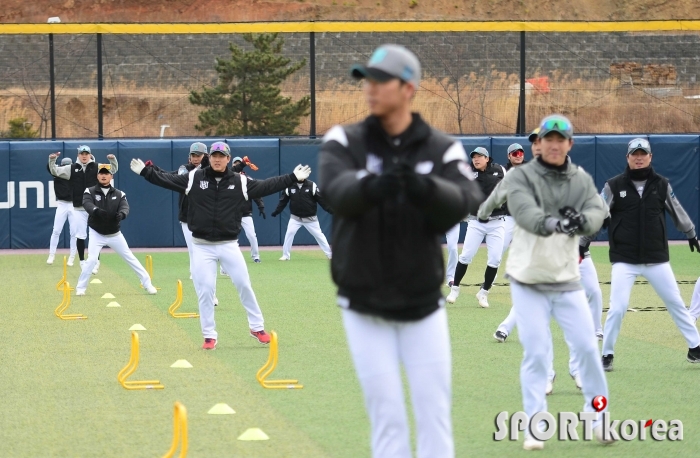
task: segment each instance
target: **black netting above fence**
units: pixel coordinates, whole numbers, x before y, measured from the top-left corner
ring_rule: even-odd
[[[572,117],[577,133],[644,133],[695,132],[700,114],[700,60],[696,51],[700,42],[699,33],[526,33],[526,128],[531,130],[542,116],[557,111]],[[465,32],[421,33],[315,33],[315,56],[310,57],[310,33],[280,34],[284,41],[283,54],[295,62],[306,61],[305,65],[281,84],[282,93],[294,100],[315,94],[315,133],[322,134],[334,124],[356,122],[368,115],[360,84],[347,76],[351,64],[366,62],[374,48],[383,43],[397,43],[409,47],[418,55],[423,67],[423,79],[414,107],[438,128],[454,134],[476,135],[509,134],[516,132],[520,81],[520,32]],[[189,92],[216,85],[215,57],[228,58],[230,42],[249,50],[241,35],[223,34],[176,35],[102,35],[102,76],[104,137],[201,136],[195,127],[202,107],[190,104]],[[50,136],[49,53],[48,35],[0,35],[0,131],[6,130],[9,120],[24,117],[41,137]],[[97,84],[97,35],[54,35],[56,106],[56,133],[58,137],[98,137]],[[301,135],[312,133],[311,117],[303,117],[296,132]],[[315,84],[311,87],[311,60],[315,60]]]

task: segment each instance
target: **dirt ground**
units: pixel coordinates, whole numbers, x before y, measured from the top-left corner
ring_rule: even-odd
[[[585,0],[577,2],[553,2],[549,0],[286,0],[272,1],[250,0],[37,0],[30,2],[23,0],[4,0],[0,13],[0,23],[44,23],[49,16],[59,16],[63,22],[222,22],[328,20],[557,20],[631,20],[700,19],[700,2],[693,0]]]

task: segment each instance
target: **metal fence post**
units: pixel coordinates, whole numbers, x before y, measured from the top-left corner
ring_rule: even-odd
[[[54,38],[52,32],[49,36],[49,61],[50,73],[50,95],[51,117],[51,130],[52,140],[56,140],[56,117],[55,94],[55,82],[54,59]]]
[[[519,107],[517,125],[517,135],[525,135],[526,131],[525,112],[526,114],[526,89],[525,85],[526,71],[526,32],[521,30],[520,35],[520,88]]]
[[[310,34],[310,58],[309,56],[310,73],[310,136],[316,136],[316,104],[315,71],[316,67],[315,48],[315,32],[311,31]]]
[[[98,138],[103,140],[103,96],[102,51],[102,34],[98,32],[97,37],[97,102],[98,124]]]

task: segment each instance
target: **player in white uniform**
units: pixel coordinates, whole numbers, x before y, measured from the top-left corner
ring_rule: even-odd
[[[258,240],[256,233],[252,215],[252,201],[248,200],[248,205],[245,210],[242,217],[242,227],[250,244],[250,253],[251,257],[255,263],[260,263]],[[258,208],[259,214],[263,219],[266,219],[265,206],[261,197],[254,200]],[[244,163],[243,157],[234,157],[232,161],[233,169],[237,171],[237,167]],[[253,171],[258,170],[258,167],[248,161],[247,164]],[[240,174],[245,174],[242,170]],[[249,176],[248,180],[253,180]],[[221,273],[224,274],[223,270]]]
[[[685,339],[689,348],[686,359],[692,363],[700,363],[700,335],[688,310],[685,306],[669,262],[668,242],[666,237],[665,216],[667,212],[680,232],[686,233],[691,251],[700,251],[694,225],[676,197],[667,178],[657,174],[651,165],[652,155],[650,144],[646,139],[636,138],[629,142],[627,153],[627,167],[623,173],[607,181],[601,195],[610,208],[610,260],[612,264],[610,307],[605,321],[602,357],[603,366],[606,371],[613,371],[614,346],[620,330],[623,318],[628,308],[631,290],[638,275],[646,278],[663,301],[674,322]]]
[[[583,411],[595,412],[591,401],[598,395],[608,397],[608,389],[598,351],[593,321],[580,281],[578,258],[578,239],[574,235],[589,235],[598,231],[605,217],[605,206],[597,195],[591,175],[566,161],[573,142],[573,128],[569,120],[559,114],[542,119],[539,135],[542,145],[542,153],[540,157],[508,174],[505,179],[508,207],[517,223],[506,266],[506,277],[511,281],[511,291],[523,354],[521,369],[521,383],[524,411],[528,417],[547,410],[545,391],[552,344],[549,328],[551,319],[555,319],[564,332],[565,339],[571,351],[576,353],[584,398]],[[525,450],[541,450],[545,445],[526,431]],[[599,416],[593,423],[594,432],[599,441],[606,442],[602,435],[601,420]]]
[[[237,241],[241,228],[241,210],[248,200],[278,192],[295,182],[302,181],[310,175],[310,167],[297,166],[292,174],[263,180],[247,180],[246,176],[235,172],[227,166],[231,158],[229,146],[223,142],[217,142],[211,145],[209,158],[211,166],[190,171],[187,175],[173,175],[157,171],[137,159],[131,160],[131,169],[155,185],[187,194],[188,200],[187,222],[193,238],[193,279],[199,302],[200,323],[204,339],[203,349],[215,350],[218,338],[214,318],[214,291],[216,283],[217,261],[225,268],[239,293],[239,297],[247,313],[250,335],[263,344],[270,343],[270,337],[264,330],[264,320],[252,287],[246,264]]]
[[[502,258],[503,250],[506,208],[499,208],[490,213],[487,219],[479,219],[475,216],[470,216],[461,254],[458,260],[449,294],[445,300],[449,303],[455,303],[460,293],[460,282],[466,273],[467,269],[483,240],[486,239],[488,258],[482,287],[476,295],[479,306],[485,308],[489,307],[488,300],[488,293],[492,285]],[[482,147],[477,147],[471,152],[472,164],[475,171],[475,180],[480,186],[482,193],[488,196],[503,178],[506,172],[505,168],[492,162],[488,151]]]
[[[77,223],[73,214],[72,185],[69,181],[54,177],[53,183],[57,206],[55,215],[50,243],[50,252],[47,260],[47,264],[51,265],[54,261],[59,239],[65,223],[68,219],[71,236],[70,237],[70,253],[67,262],[68,267],[73,265],[77,249],[77,239],[74,228]],[[72,160],[67,157],[61,160],[61,166],[72,165]]]
[[[139,277],[141,284],[149,294],[156,294],[157,290],[152,284],[148,273],[133,254],[120,230],[120,222],[129,215],[129,205],[123,192],[111,186],[112,172],[110,164],[98,164],[97,173],[98,184],[84,190],[82,206],[89,215],[88,224],[90,228],[88,252],[88,259],[82,266],[82,270],[75,291],[77,297],[85,295],[89,279],[102,248],[107,245],[124,259]]]

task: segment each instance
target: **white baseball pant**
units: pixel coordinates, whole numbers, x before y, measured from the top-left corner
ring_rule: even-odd
[[[689,312],[692,318],[696,320],[700,317],[700,278],[698,278],[695,285],[691,301]]]
[[[85,291],[88,285],[88,281],[97,262],[101,250],[104,246],[108,246],[121,256],[134,271],[140,279],[141,284],[145,288],[151,287],[151,281],[148,273],[131,251],[122,233],[120,232],[107,236],[100,234],[92,229],[89,230],[88,258],[83,266],[75,291],[80,290]]]
[[[516,315],[515,308],[512,306],[506,319],[498,326],[497,330],[502,332],[509,336],[516,325]],[[555,371],[553,367],[553,346],[550,346],[550,352],[548,356],[549,361],[549,365],[547,371],[548,380],[553,380],[555,376]],[[548,336],[549,341],[552,342],[551,332],[548,326],[547,328]]]
[[[290,259],[290,254],[295,234],[302,226],[306,228],[310,234],[314,237],[324,253],[330,259],[332,255],[331,249],[324,234],[323,233],[318,222],[317,218],[302,218],[301,222],[292,217],[289,221],[284,241],[283,250],[283,256],[288,259]]]
[[[651,264],[632,264],[616,262],[612,264],[610,306],[604,328],[603,355],[609,355],[614,354],[614,346],[620,330],[623,318],[628,308],[631,290],[638,275],[644,277],[663,301],[674,322],[687,342],[689,348],[694,348],[700,345],[700,336],[691,316],[682,299],[676,280],[669,263]]]
[[[214,316],[214,301],[217,273],[217,262],[219,262],[230,277],[232,282],[238,291],[240,300],[246,310],[250,329],[254,331],[260,331],[264,329],[264,322],[262,314],[253,290],[245,261],[237,240],[220,243],[210,244],[197,243],[195,239],[193,245],[192,274],[195,288],[198,298],[199,305],[200,323],[204,338],[217,338]]]
[[[495,268],[499,267],[503,252],[504,232],[505,222],[503,218],[488,221],[487,223],[482,223],[475,219],[469,221],[463,244],[462,252],[458,259],[461,264],[471,264],[472,260],[484,238],[486,239],[487,251],[488,255],[487,266]]]
[[[242,227],[248,240],[250,244],[251,251],[250,252],[251,256],[254,260],[259,258],[259,250],[257,237],[253,220],[252,216],[244,216],[241,220]]]
[[[62,230],[67,219],[69,222],[69,229],[71,234],[70,241],[70,256],[75,256],[76,252],[77,237],[73,236],[73,226],[77,223],[73,214],[73,206],[72,202],[57,200],[57,204],[50,243],[50,255],[55,255]]]
[[[513,234],[516,223],[514,218],[510,215],[506,215],[504,222],[505,222],[504,227],[504,240],[503,244],[502,257],[505,256],[505,253],[509,247],[513,237]]]
[[[363,392],[371,426],[372,456],[376,458],[404,458],[413,456],[401,374],[402,364],[408,380],[416,427],[418,458],[449,458],[454,456],[451,415],[451,352],[446,310],[442,308],[418,321],[401,322],[391,321],[345,309],[342,313],[349,347]]]
[[[570,352],[576,352],[584,399],[583,411],[594,412],[591,402],[595,396],[602,395],[609,399],[607,385],[598,351],[597,340],[594,333],[593,320],[583,290],[563,292],[552,291],[548,292],[539,291],[531,287],[511,281],[511,290],[519,333],[519,337],[523,347],[523,358],[520,374],[524,411],[530,419],[537,412],[547,411],[546,392],[547,373],[552,352],[552,342],[549,330],[551,317],[556,320],[563,332]]]
[[[446,232],[446,241],[448,256],[446,271],[446,282],[448,283],[454,280],[454,274],[458,258],[458,246],[461,222],[457,224]]]
[[[88,227],[88,220],[89,214],[81,207],[80,209],[73,207],[71,215],[75,224],[75,228],[72,223],[70,225],[71,237],[75,237],[78,239],[86,240],[88,233],[87,231]]]
[[[595,334],[603,334],[602,317],[603,301],[602,294],[596,269],[593,261],[590,256],[586,256],[579,265],[581,278],[581,282],[585,292],[594,322]]]
[[[193,259],[193,247],[192,232],[190,231],[186,222],[180,222],[183,235],[185,239],[188,250],[190,263],[190,275],[193,271],[193,267],[192,263]]]

